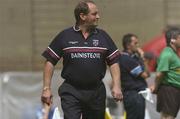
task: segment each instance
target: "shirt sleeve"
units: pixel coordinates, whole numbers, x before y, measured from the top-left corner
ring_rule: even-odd
[[[44,57],[54,65],[56,65],[59,60],[61,59],[63,52],[61,45],[62,43],[61,42],[63,38],[63,34],[61,31],[61,33],[57,35],[46,49],[42,54],[43,58]]]
[[[118,60],[120,56],[120,52],[111,38],[105,31],[104,34],[104,35],[107,40],[108,44],[107,42],[108,46],[108,49],[107,54],[106,61],[109,66],[115,63],[118,63]]]
[[[136,61],[129,56],[121,56],[120,59],[120,64],[123,66],[124,70],[128,71],[132,76],[137,77],[138,76],[144,71],[142,66]]]

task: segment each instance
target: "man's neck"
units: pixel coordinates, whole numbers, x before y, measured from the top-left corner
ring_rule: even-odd
[[[129,54],[133,54],[133,52],[129,49],[125,50],[125,52],[127,52]]]
[[[86,39],[92,32],[95,28],[96,27],[89,27],[84,25],[80,25],[79,28],[80,28],[82,33],[85,38]]]
[[[177,47],[175,45],[171,44],[170,43],[170,47],[176,52],[177,52]]]

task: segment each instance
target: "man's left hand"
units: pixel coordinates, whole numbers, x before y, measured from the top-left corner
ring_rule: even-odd
[[[112,86],[111,92],[113,97],[115,101],[122,101],[123,100],[123,96],[121,90],[119,86]]]

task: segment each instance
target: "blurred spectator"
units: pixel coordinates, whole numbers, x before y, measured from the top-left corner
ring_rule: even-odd
[[[119,60],[119,64],[121,71],[121,80],[123,95],[124,97],[123,101],[124,107],[126,111],[127,117],[127,119],[144,119],[145,115],[145,101],[144,97],[140,94],[137,93],[139,92],[146,89],[147,88],[147,84],[145,79],[149,77],[150,76],[148,68],[148,64],[152,56],[151,54],[147,54],[145,55],[142,49],[138,47],[138,38],[136,35],[132,34],[126,34],[125,36],[124,34],[122,41],[123,47],[123,51]]]
[[[155,87],[151,90],[155,93],[157,93],[157,111],[161,113],[161,118],[164,119],[174,119],[177,115],[178,112],[180,108],[180,64],[180,60],[178,54],[178,50],[180,47],[180,29],[176,27],[172,27],[167,30],[165,34],[166,38],[166,46],[161,53],[159,59],[158,57],[157,70],[155,82]]]

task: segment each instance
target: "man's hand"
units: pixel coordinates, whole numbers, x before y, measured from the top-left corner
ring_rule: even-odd
[[[112,85],[111,92],[112,95],[115,101],[122,101],[123,99],[123,97],[120,87],[115,85]]]
[[[50,113],[51,106],[53,102],[52,103],[52,99],[53,101],[51,92],[50,88],[43,88],[42,94],[41,97],[41,101],[43,105],[43,119],[48,119],[49,111]]]
[[[45,89],[45,87],[42,92],[41,98],[41,102],[44,104],[51,105],[52,103],[52,96],[50,88]]]
[[[149,87],[151,91],[151,93],[156,94],[157,94],[158,90],[158,89],[159,88],[154,85],[153,85]]]
[[[144,52],[141,48],[137,48],[137,52],[140,56],[143,60],[144,58]]]

